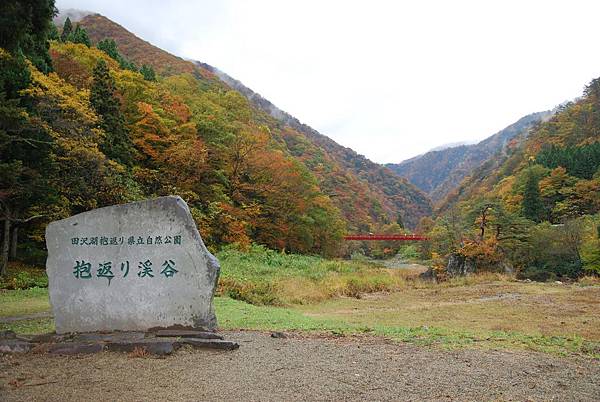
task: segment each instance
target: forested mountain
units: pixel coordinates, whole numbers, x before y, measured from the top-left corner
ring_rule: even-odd
[[[495,134],[476,144],[464,145],[446,148],[441,150],[433,150],[397,164],[386,164],[389,168],[399,175],[407,179],[429,195],[433,202],[437,202],[441,200],[450,192],[459,185],[461,181],[484,162],[492,157],[500,157],[508,142],[515,137],[521,134],[526,133],[537,123],[549,117],[553,112],[547,111],[528,115]]]
[[[341,182],[333,176],[324,174],[319,166],[320,160],[314,156],[323,150],[343,169],[347,170],[366,182],[370,191],[376,194],[387,214],[397,211],[399,220],[403,221],[409,227],[414,227],[418,222],[415,217],[421,217],[430,215],[430,203],[426,196],[421,191],[417,191],[403,176],[395,174],[388,168],[373,162],[349,148],[344,147],[282,110],[260,95],[220,70],[205,63],[195,62],[200,66],[215,74],[227,84],[242,94],[258,108],[267,113],[285,125],[304,135],[311,143],[309,150],[305,144],[299,144],[295,138],[284,137],[289,148],[296,155],[304,159],[317,174],[328,194],[338,197],[342,196],[348,188],[346,183]],[[406,213],[406,205],[412,205],[416,207],[415,213]],[[352,209],[347,209],[348,216],[352,214]],[[368,230],[364,225],[361,230]]]
[[[585,273],[600,274],[600,78],[590,82],[581,98],[559,107],[553,116],[532,128],[528,133],[522,132],[510,140],[504,152],[488,160],[476,169],[441,203],[435,221],[422,221],[422,227],[427,229],[433,241],[432,255],[441,266],[462,264],[478,270],[500,270],[510,268],[516,270],[521,276],[539,280],[577,277]]]
[[[547,220],[553,223],[559,223],[567,219],[583,215],[596,213],[600,207],[600,79],[595,79],[586,88],[585,95],[576,101],[567,103],[559,107],[554,115],[531,130],[527,136],[524,132],[513,138],[502,155],[490,159],[471,173],[440,205],[442,211],[447,210],[458,202],[471,200],[483,196],[500,196],[513,211],[520,210],[523,199],[526,182],[532,175],[540,189],[540,199],[543,204],[539,209],[539,215],[529,217],[537,221]]]
[[[214,70],[183,60],[147,43],[106,18],[96,14],[84,16],[80,22],[68,19],[57,29],[51,22],[53,1],[36,2],[37,10],[15,1],[10,15],[3,16],[4,26],[0,54],[0,201],[6,234],[16,227],[21,233],[2,236],[4,244],[15,238],[32,249],[43,249],[43,230],[47,222],[97,207],[169,194],[179,194],[186,200],[206,242],[212,247],[233,243],[246,247],[253,241],[279,250],[336,255],[344,252],[341,236],[347,231],[373,231],[398,230],[402,221],[412,226],[432,211],[429,201],[422,192],[387,169],[373,163],[299,123],[277,119],[219,78]]]
[[[104,38],[113,38],[124,56],[135,63],[151,65],[163,75],[191,72],[198,79],[217,80],[245,96],[251,103],[254,121],[269,127],[271,134],[283,141],[288,151],[303,162],[319,180],[320,187],[333,201],[350,224],[349,230],[374,230],[376,224],[396,222],[399,218],[410,227],[414,227],[422,216],[430,215],[431,209],[430,203],[427,197],[404,179],[396,175],[383,166],[372,162],[350,149],[343,147],[299,121],[239,82],[216,68],[201,62],[190,63],[167,53],[138,38],[119,25],[98,14],[92,14],[83,18],[80,22],[86,29],[92,41],[98,41]]]

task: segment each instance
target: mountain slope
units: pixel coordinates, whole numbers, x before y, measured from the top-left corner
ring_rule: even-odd
[[[461,201],[470,202],[482,198],[491,198],[496,197],[502,200],[507,210],[517,213],[523,213],[526,182],[532,181],[538,190],[533,192],[533,198],[539,202],[539,214],[528,218],[537,221],[547,220],[553,223],[559,223],[572,218],[600,211],[600,79],[595,79],[587,86],[583,97],[559,107],[551,117],[535,127],[528,133],[522,132],[513,139],[502,155],[489,159],[470,174],[454,191],[450,192],[440,205],[439,213],[443,213]]]
[[[340,210],[348,223],[349,230],[376,230],[379,226],[396,222],[400,217],[409,227],[414,227],[421,217],[431,214],[431,205],[427,196],[407,181],[383,166],[374,163],[350,149],[343,147],[279,109],[237,81],[213,67],[199,62],[191,63],[161,50],[138,38],[121,26],[98,14],[84,16],[80,23],[86,29],[93,43],[106,38],[114,39],[123,55],[136,64],[150,64],[165,77],[178,74],[191,74],[195,79],[226,91],[231,88],[240,93],[249,100],[252,106],[252,122],[268,127],[272,137],[316,176],[320,188]]]
[[[234,89],[241,93],[257,107],[289,127],[306,136],[312,144],[319,148],[326,150],[331,157],[344,168],[349,170],[362,179],[366,181],[371,189],[381,197],[383,209],[391,212],[396,211],[409,227],[414,227],[419,221],[415,218],[430,215],[430,203],[426,196],[407,181],[404,177],[396,174],[388,168],[373,162],[349,148],[344,147],[307,125],[302,123],[296,118],[282,110],[260,95],[220,70],[204,63],[196,62],[196,64],[212,72]],[[324,178],[323,185],[335,194],[336,188],[340,183]],[[407,209],[407,205],[419,207],[414,214]],[[288,140],[288,145],[293,147],[293,143]]]
[[[551,111],[545,111],[528,115],[495,134],[476,144],[459,146],[438,150],[434,150],[397,164],[388,164],[387,166],[400,176],[406,177],[409,181],[428,194],[434,202],[440,201],[476,168],[491,157],[496,157],[505,147],[507,143],[521,133],[525,133],[538,123],[551,115]]]

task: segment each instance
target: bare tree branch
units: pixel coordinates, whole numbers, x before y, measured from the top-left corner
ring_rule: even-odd
[[[24,224],[36,219],[37,219],[47,216],[45,215],[36,215],[31,217],[19,219],[9,219],[11,223],[16,224]],[[7,219],[6,216],[0,218],[0,221],[4,221]]]
[[[16,142],[23,142],[35,148],[37,148],[38,147],[34,144],[52,144],[52,142],[28,138],[24,138],[15,136],[8,136],[8,139],[3,142],[0,146],[1,147],[3,147]]]

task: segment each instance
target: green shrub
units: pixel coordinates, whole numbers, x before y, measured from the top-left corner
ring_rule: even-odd
[[[22,289],[20,290],[27,289],[36,287],[41,288],[48,287],[48,278],[44,275],[40,275],[36,276],[26,271],[21,271],[13,275],[9,275],[4,278],[0,278],[0,289],[6,289],[13,290]]]
[[[420,255],[419,251],[415,245],[411,244],[404,246],[400,248],[398,254],[401,258],[405,260],[412,261],[418,260],[420,259]]]
[[[524,271],[519,272],[518,277],[520,279],[527,279],[538,282],[543,282],[554,281],[558,279],[556,274],[543,268],[532,266],[528,266]]]
[[[45,270],[35,267],[16,262],[11,262],[5,275],[0,278],[0,289],[16,290],[17,289],[27,289],[36,287],[40,288],[44,288],[48,287],[48,281]]]
[[[217,294],[257,305],[280,305],[313,303],[337,296],[359,297],[360,294],[395,289],[404,283],[403,273],[397,270],[390,271],[364,261],[328,260],[321,257],[291,254],[287,254],[267,249],[263,246],[253,245],[246,253],[233,247],[226,247],[216,254],[221,264],[221,272]]]
[[[558,280],[559,279],[575,279],[581,276],[583,271],[581,262],[573,261],[559,260],[551,263],[547,262],[538,266],[529,266],[518,274],[518,279],[528,279],[541,282]]]

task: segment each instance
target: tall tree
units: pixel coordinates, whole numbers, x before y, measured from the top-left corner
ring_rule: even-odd
[[[49,46],[47,39],[51,26],[51,21],[56,12],[53,0],[3,0],[0,4],[0,47],[15,55],[21,53],[32,61],[32,63],[42,72],[51,72],[51,60],[48,51]]]
[[[119,52],[118,51],[116,42],[112,39],[108,38],[101,40],[97,43],[96,47],[101,50],[103,51],[113,59],[117,61],[119,61],[121,56]]]
[[[73,30],[72,23],[69,17],[67,17],[64,23],[62,31],[60,38],[62,42],[66,42],[69,41],[70,35],[72,34]]]
[[[117,45],[114,39],[109,38],[105,38],[97,43],[97,48],[103,51],[113,59],[116,60],[121,68],[126,69],[133,71],[137,71],[136,64],[128,60],[122,55],[119,53]]]
[[[150,81],[156,81],[156,75],[154,70],[152,66],[144,64],[140,67],[140,72],[143,76],[145,80]]]
[[[400,215],[399,213],[397,216],[396,222],[398,226],[402,229],[404,229],[404,224],[401,213]]]
[[[60,39],[60,35],[56,26],[53,22],[52,24],[51,22],[47,37],[48,40],[58,40]]]
[[[132,161],[132,143],[125,125],[125,121],[120,109],[120,102],[115,96],[115,82],[110,73],[107,65],[104,60],[99,60],[93,71],[93,81],[90,93],[90,103],[101,118],[101,128],[105,131],[106,135],[104,141],[101,146],[101,150],[110,158],[114,159],[126,165],[130,165]]]
[[[51,140],[42,125],[34,119],[30,119],[26,111],[14,102],[4,100],[0,93],[0,220],[3,224],[2,246],[0,250],[0,276],[5,272],[8,259],[10,239],[16,234],[14,230],[15,225],[25,223],[37,218],[39,214],[33,212],[36,207],[51,199],[51,191],[46,173],[51,169],[50,155],[51,149]]]
[[[534,173],[530,170],[527,174],[526,182],[523,195],[522,208],[523,215],[527,218],[536,222],[540,222],[544,213],[544,208],[539,187],[539,180]]]
[[[70,35],[69,40],[74,43],[78,43],[83,44],[89,47],[91,46],[91,42],[88,35],[86,30],[78,24],[77,25],[74,32]]]

